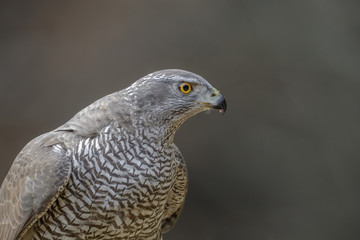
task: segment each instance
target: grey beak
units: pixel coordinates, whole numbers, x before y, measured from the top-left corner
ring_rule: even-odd
[[[221,112],[225,113],[227,108],[227,103],[224,97],[220,94],[219,94],[218,98],[215,103],[210,106],[214,109],[220,109],[220,113]]]

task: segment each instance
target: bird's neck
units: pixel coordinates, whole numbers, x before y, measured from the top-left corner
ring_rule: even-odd
[[[169,145],[173,143],[174,137],[176,132],[184,121],[173,121],[173,119],[169,120],[160,119],[156,118],[151,118],[143,119],[143,116],[139,117],[134,117],[134,121],[130,124],[125,125],[120,123],[118,123],[121,128],[124,128],[131,133],[137,131],[135,130],[139,130],[144,133],[144,135],[150,140],[156,142],[160,142],[163,144]]]
[[[79,135],[85,137],[90,137],[95,136],[101,132],[106,127],[113,123],[131,133],[139,129],[146,131],[151,132],[151,137],[156,141],[158,140],[164,143],[172,143],[176,132],[183,122],[193,114],[189,114],[189,116],[176,117],[176,114],[160,114],[161,109],[153,109],[149,108],[143,109],[136,108],[134,101],[131,97],[127,98],[119,98],[117,93],[107,96],[94,103],[81,111],[68,122],[59,128],[58,130],[74,131]]]

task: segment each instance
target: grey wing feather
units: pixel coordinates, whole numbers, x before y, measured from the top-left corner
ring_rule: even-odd
[[[0,239],[6,239],[10,240],[20,238],[40,216],[42,216],[63,189],[69,178],[71,167],[71,161],[66,155],[65,144],[59,139],[63,139],[63,135],[59,133],[50,132],[36,138],[26,145],[23,150],[19,153],[2,184],[0,191]]]
[[[177,176],[175,183],[169,195],[167,203],[165,209],[165,217],[162,222],[162,232],[165,233],[171,230],[171,229],[175,224],[183,208],[187,191],[188,185],[188,180],[186,166],[185,162],[181,153],[177,147],[173,144],[176,151],[175,155],[175,159],[178,163]]]

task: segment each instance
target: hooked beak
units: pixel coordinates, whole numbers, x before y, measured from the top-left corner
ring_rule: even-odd
[[[227,103],[225,99],[219,91],[214,88],[213,88],[210,96],[206,94],[207,96],[201,101],[195,101],[195,103],[198,103],[204,106],[206,110],[207,109],[219,109],[219,112],[224,114],[226,112],[227,108]]]
[[[215,109],[219,109],[219,112],[225,113],[227,108],[227,103],[224,97],[219,93],[218,95],[210,105],[211,108]]]

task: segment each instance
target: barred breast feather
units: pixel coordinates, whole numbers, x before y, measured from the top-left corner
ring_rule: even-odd
[[[163,234],[173,227],[183,207],[187,188],[187,180],[186,165],[180,152],[173,142],[175,133],[185,120],[202,111],[212,108],[226,111],[226,102],[222,95],[203,78],[196,74],[181,70],[162,70],[150,74],[140,79],[127,88],[104,97],[96,101],[76,114],[73,118],[58,128],[42,135],[29,142],[17,156],[0,189],[0,239],[14,240],[49,239],[86,240],[90,239],[109,240],[113,239],[130,240],[161,240]]]

